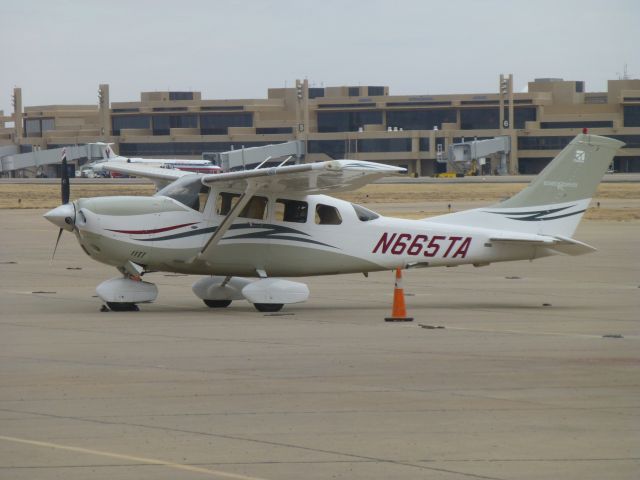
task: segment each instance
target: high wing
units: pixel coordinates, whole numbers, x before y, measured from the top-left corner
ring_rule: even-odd
[[[152,180],[155,184],[157,189],[159,189],[181,177],[188,175],[197,175],[192,172],[184,171],[176,169],[146,166],[143,164],[133,164],[118,162],[103,162],[94,166],[93,169],[98,172],[103,171],[118,173],[124,175],[147,178]]]
[[[284,192],[295,195],[317,194],[332,191],[341,191],[354,190],[383,177],[403,172],[407,169],[377,163],[352,160],[335,160],[323,162],[268,168],[208,175],[202,176],[202,183],[209,185],[216,185],[243,192],[237,202],[205,244],[198,255],[194,259],[201,259],[218,243],[253,195],[261,193],[266,194]]]
[[[351,160],[334,160],[322,162],[224,173],[207,175],[203,176],[202,183],[210,185],[220,185],[233,190],[245,191],[252,186],[253,193],[273,193],[286,192],[297,195],[317,194],[321,193],[354,190],[383,177],[406,172],[404,168],[371,162]]]

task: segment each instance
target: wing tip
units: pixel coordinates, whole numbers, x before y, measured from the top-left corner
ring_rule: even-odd
[[[361,169],[383,173],[386,172],[391,173],[407,173],[408,169],[407,168],[378,162],[374,162],[362,160],[344,159],[337,160],[332,160],[325,162],[326,168],[338,170]]]

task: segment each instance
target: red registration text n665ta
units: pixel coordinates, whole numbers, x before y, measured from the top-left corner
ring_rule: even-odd
[[[439,256],[443,258],[465,258],[472,241],[472,237],[433,235],[430,237],[424,234],[394,233],[384,232],[373,249],[371,253],[377,253],[397,255],[404,255],[432,257]]]

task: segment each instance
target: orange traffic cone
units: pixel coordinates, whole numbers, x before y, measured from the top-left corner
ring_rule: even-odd
[[[395,275],[395,282],[392,313],[391,312],[391,317],[386,317],[384,321],[391,322],[408,322],[413,321],[413,317],[407,317],[402,280],[401,268],[397,268]]]

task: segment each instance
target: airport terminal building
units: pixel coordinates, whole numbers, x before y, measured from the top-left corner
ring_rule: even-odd
[[[0,115],[0,155],[9,148],[22,152],[100,141],[113,143],[114,150],[124,156],[176,158],[201,158],[202,154],[297,140],[303,141],[306,150],[305,161],[318,161],[336,158],[360,159],[404,166],[415,176],[428,176],[448,169],[442,158],[450,144],[465,140],[509,136],[511,145],[508,166],[509,173],[536,174],[577,134],[587,127],[591,133],[615,138],[627,143],[614,160],[614,170],[621,172],[640,172],[640,79],[609,80],[607,92],[586,92],[584,82],[547,78],[529,82],[527,93],[514,93],[510,76],[500,76],[495,93],[436,95],[391,95],[388,86],[310,87],[307,81],[297,81],[292,88],[271,88],[264,99],[217,100],[203,99],[200,92],[188,91],[142,92],[139,101],[110,103],[108,84],[100,85],[97,105],[69,105],[23,106],[21,88],[14,89],[14,113]]]

